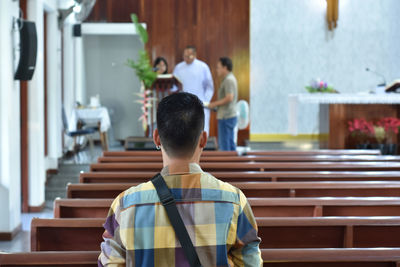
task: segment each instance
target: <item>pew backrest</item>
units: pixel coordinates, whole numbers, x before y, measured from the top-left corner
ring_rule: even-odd
[[[332,199],[322,198],[252,198],[248,198],[249,202],[256,217],[311,217],[342,216],[400,216],[400,198],[336,198]],[[54,203],[54,218],[106,218],[113,199],[82,199],[76,198],[74,199],[56,199]]]
[[[333,150],[325,149],[319,150],[297,151],[274,151],[270,150],[266,151],[247,151],[241,154],[246,155],[263,155],[280,156],[313,155],[379,155],[381,154],[379,150],[364,150],[354,149],[356,150],[349,149],[341,150],[337,149]],[[161,156],[161,151],[104,151],[103,154],[104,157],[127,156]],[[234,151],[203,151],[201,156],[236,156],[239,154]]]
[[[211,156],[201,157],[200,161],[204,163],[207,162],[322,162],[366,162],[370,161],[381,162],[400,162],[400,157],[398,156],[365,155],[308,155],[286,156],[279,156],[268,155],[264,156],[223,156],[225,157],[217,156]],[[98,163],[123,163],[146,162],[162,162],[162,156],[111,156],[113,157],[108,156],[104,157],[98,157]]]
[[[0,253],[0,266],[4,267],[13,266],[44,266],[61,267],[72,266],[92,267],[97,266],[97,261],[100,251],[78,251],[74,252],[68,251],[53,251],[51,252],[36,252],[14,253]]]
[[[242,190],[247,197],[400,197],[400,182],[384,182],[377,181],[373,182],[235,182],[230,184]],[[104,184],[100,183],[96,184],[68,184],[67,189],[67,198],[115,198],[122,192],[139,183],[112,183]]]
[[[103,224],[105,220],[100,218],[90,219],[45,219],[33,218],[31,224],[31,251],[98,251],[100,247],[100,243],[102,242],[102,234],[104,231]]]
[[[258,234],[262,240],[260,247],[277,249],[284,248],[361,248],[384,247],[400,247],[400,217],[351,217],[311,218],[299,217],[295,218],[267,217],[256,217],[256,221],[258,226]],[[103,227],[104,219],[33,219],[32,224],[31,247],[32,251],[69,251],[98,250],[102,239]]]
[[[247,171],[241,172],[210,172],[217,178],[226,182],[232,182],[247,181],[260,182],[267,181],[280,182],[313,181],[400,181],[400,171],[347,171],[307,171],[285,172],[269,172]],[[80,183],[139,183],[149,181],[156,173],[155,171],[151,172],[86,172],[80,174]]]
[[[400,249],[386,248],[370,248],[366,249],[261,249],[264,266],[285,267],[315,267],[319,266],[340,267],[368,266],[379,267],[397,267],[400,263]]]
[[[380,267],[397,266],[400,262],[400,249],[396,248],[368,248],[364,249],[261,249],[262,257],[264,260],[264,266],[289,267],[305,267],[327,265],[331,267],[339,267],[370,266],[372,263],[374,267]],[[53,252],[38,252],[16,253],[0,253],[0,262],[2,267],[17,266],[52,266],[56,267],[60,266],[88,266],[97,266],[97,258],[100,252],[92,251],[71,252],[67,251],[55,251]]]
[[[262,162],[264,163],[254,162],[206,162],[200,164],[204,171],[274,171],[278,170],[282,171],[286,170],[295,171],[313,170],[336,171],[342,170],[353,171],[400,171],[400,162],[372,162],[312,162]],[[149,171],[156,172],[161,170],[163,166],[161,162],[154,162],[152,163],[145,162],[141,163],[95,163],[90,166],[92,172],[101,171],[116,172],[121,171],[125,172],[144,171]]]

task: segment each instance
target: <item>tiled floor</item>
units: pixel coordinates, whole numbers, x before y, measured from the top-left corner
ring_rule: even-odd
[[[30,251],[30,231],[31,221],[33,217],[42,218],[53,218],[53,211],[50,209],[46,209],[39,213],[22,213],[21,217],[22,221],[22,231],[11,241],[0,241],[0,251],[7,252],[25,252]]]
[[[31,222],[32,218],[36,217],[41,218],[53,218],[53,209],[45,208],[42,212],[38,213],[22,213],[21,217],[22,223],[22,231],[11,241],[0,241],[0,251],[7,252],[25,252],[30,251],[30,230]],[[84,150],[74,155],[68,157],[61,160],[62,163],[69,164],[89,164],[97,161],[97,158],[102,155],[102,150],[100,146],[95,146],[92,153],[88,147]],[[109,148],[112,150],[123,150],[123,146],[114,146]]]

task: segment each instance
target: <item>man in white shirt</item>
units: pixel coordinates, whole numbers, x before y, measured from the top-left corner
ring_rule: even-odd
[[[193,46],[187,46],[184,51],[183,57],[184,61],[178,64],[173,71],[173,75],[178,78],[181,82],[183,87],[183,91],[191,93],[197,96],[202,102],[206,104],[210,102],[212,98],[214,93],[214,89],[212,77],[210,70],[208,66],[205,62],[201,61],[196,58],[196,48]],[[205,130],[209,135],[210,116],[210,112],[209,108],[204,110],[205,116]]]

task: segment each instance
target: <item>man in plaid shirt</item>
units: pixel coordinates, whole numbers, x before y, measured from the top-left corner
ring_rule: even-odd
[[[221,181],[209,174],[202,171],[199,165],[201,153],[207,142],[207,135],[204,131],[204,112],[202,103],[196,96],[188,93],[177,93],[164,98],[159,104],[157,111],[157,127],[153,136],[155,144],[161,148],[164,167],[161,174],[176,200],[176,204],[203,267],[214,266],[263,266],[259,247],[260,239],[257,235],[257,226],[250,206],[244,194],[238,189],[227,183]],[[113,202],[104,226],[105,230],[98,263],[101,266],[120,266],[153,267],[189,266],[188,262],[164,208],[151,181],[123,191]]]

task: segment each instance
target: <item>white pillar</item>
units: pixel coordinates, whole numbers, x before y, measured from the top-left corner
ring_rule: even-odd
[[[74,82],[75,78],[74,63],[74,43],[72,35],[72,24],[68,23],[64,23],[64,32],[63,36],[64,47],[63,51],[64,53],[63,57],[64,61],[64,106],[67,117],[68,119],[70,116],[76,99],[75,94]]]
[[[29,180],[29,206],[37,207],[42,205],[45,200],[45,167],[44,144],[44,63],[44,31],[43,29],[44,25],[43,20],[44,10],[42,0],[30,0],[27,4],[27,10],[28,20],[35,21],[37,33],[37,59],[35,72],[32,79],[28,84],[28,158],[29,166],[28,170]]]
[[[13,57],[14,51],[13,47],[12,28],[13,17],[18,17],[19,11],[18,3],[11,0],[2,0],[0,3],[0,97],[0,193],[0,233],[9,233],[16,229],[21,223],[21,218],[20,214],[21,208],[21,188],[20,184],[21,180],[20,149],[20,103],[19,82],[14,81]]]
[[[59,82],[61,78],[58,49],[60,36],[58,28],[58,21],[57,12],[51,12],[47,14],[47,93],[47,121],[48,139],[47,137],[48,145],[47,169],[58,169],[58,160],[62,155],[62,128],[61,105],[61,88]]]
[[[74,43],[74,58],[75,84],[75,89],[76,101],[78,101],[82,104],[88,104],[86,99],[86,95],[84,75],[84,63],[83,42],[82,37],[73,37]]]

